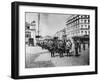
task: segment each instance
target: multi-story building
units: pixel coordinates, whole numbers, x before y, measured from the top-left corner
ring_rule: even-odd
[[[88,15],[70,15],[72,16],[68,17],[66,24],[67,28],[66,26],[66,32],[67,38],[71,38],[75,36],[80,36],[89,35],[90,33],[90,16]]]
[[[56,32],[55,35],[56,38],[57,36],[59,40],[64,40],[66,37],[66,29],[65,28],[61,30]]]
[[[36,45],[36,31],[35,26],[36,28],[36,23],[37,22],[33,21],[29,24],[26,24],[25,29],[25,34],[26,44],[30,45],[30,44],[34,46]]]

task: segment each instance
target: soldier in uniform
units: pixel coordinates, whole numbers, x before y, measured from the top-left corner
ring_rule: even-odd
[[[63,43],[63,53],[66,53],[66,40],[64,40]]]
[[[51,53],[51,57],[54,57],[54,47],[55,49],[54,45],[54,41],[51,41],[50,45],[49,50]]]
[[[55,40],[54,43],[54,49],[55,53],[58,53],[58,40]]]
[[[79,39],[78,42],[77,40],[79,52],[81,52],[81,43]]]
[[[77,42],[78,41],[74,40],[75,52],[75,56],[79,55],[78,54],[78,49]]]
[[[58,48],[60,57],[63,57],[63,43],[64,42],[60,41],[59,42]]]
[[[42,45],[42,49],[44,49],[44,46],[45,42],[43,40],[41,47]]]

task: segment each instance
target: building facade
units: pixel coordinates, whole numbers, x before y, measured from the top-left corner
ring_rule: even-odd
[[[36,23],[37,22],[33,21],[31,23],[25,26],[25,40],[27,45],[30,45],[35,46],[36,44],[36,31],[35,26],[36,28]]]
[[[55,33],[55,37],[58,37],[59,40],[65,40],[66,38],[66,29],[64,27],[62,30],[58,31]]]
[[[80,36],[89,35],[90,33],[90,16],[88,15],[72,15],[67,19],[66,26],[66,32],[67,38],[71,38],[75,36]]]

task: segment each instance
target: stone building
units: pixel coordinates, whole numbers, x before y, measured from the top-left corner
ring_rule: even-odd
[[[65,28],[61,30],[60,30],[55,33],[55,37],[58,37],[59,40],[61,40],[65,39],[66,32]]]
[[[89,37],[90,31],[90,16],[88,15],[71,15],[67,20],[66,25],[66,29],[67,33],[66,31],[67,37],[67,38],[71,38],[75,36],[81,36],[88,35]]]
[[[35,29],[36,25],[36,23],[37,22],[33,21],[29,24],[30,23],[26,23],[25,28],[25,38],[26,44],[30,46],[30,45],[35,46],[36,44],[36,27]]]

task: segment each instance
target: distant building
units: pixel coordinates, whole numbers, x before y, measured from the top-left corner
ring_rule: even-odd
[[[48,35],[42,38],[46,39],[52,39],[52,37]]]
[[[30,44],[34,46],[36,45],[36,31],[35,26],[36,28],[36,22],[34,21],[33,20],[30,24],[26,23],[25,30],[25,34],[26,44],[30,45]]]
[[[76,36],[80,36],[89,35],[90,33],[90,16],[88,15],[70,15],[72,16],[68,17],[66,24],[66,32],[67,38],[70,38]]]
[[[57,36],[59,40],[63,40],[66,39],[66,29],[65,28],[61,30],[56,32],[55,35],[56,38]]]
[[[57,31],[54,36],[57,37],[59,38],[57,39],[62,39],[62,36],[63,32],[61,31]]]

